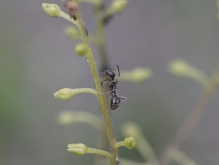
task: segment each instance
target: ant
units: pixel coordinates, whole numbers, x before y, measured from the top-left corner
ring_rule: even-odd
[[[113,110],[114,110],[119,107],[119,104],[123,102],[126,101],[127,98],[119,95],[116,92],[117,88],[118,89],[116,85],[117,85],[118,81],[116,80],[115,79],[115,75],[120,76],[120,72],[119,67],[120,66],[116,65],[118,70],[118,73],[116,73],[110,70],[104,70],[104,73],[109,77],[107,78],[100,83],[102,84],[106,82],[108,82],[108,85],[110,89],[111,96],[112,96],[110,104],[110,109]],[[122,102],[121,101],[121,99],[125,99]]]

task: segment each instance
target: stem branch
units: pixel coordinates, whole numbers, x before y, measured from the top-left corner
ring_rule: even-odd
[[[204,113],[206,109],[206,107],[209,102],[211,97],[212,97],[213,93],[217,87],[217,82],[219,75],[219,64],[214,74],[206,86],[202,95],[197,104],[183,123],[180,127],[172,140],[165,151],[162,158],[161,159],[161,165],[166,165],[170,163],[173,156],[174,152],[172,152],[170,151],[176,150],[180,148],[180,147],[185,141],[197,123]],[[170,152],[171,152],[171,156],[170,157]]]
[[[77,23],[81,36],[83,42],[89,49],[87,55],[86,54],[88,65],[89,63],[90,68],[96,88],[97,93],[97,97],[101,111],[102,116],[106,129],[106,130],[110,144],[111,150],[111,156],[110,163],[111,165],[115,165],[118,151],[114,146],[116,142],[116,140],[111,122],[110,115],[107,106],[106,101],[104,96],[104,92],[102,88],[101,83],[97,69],[92,52],[88,39],[81,15],[80,11],[79,6],[78,7],[78,11],[76,16],[77,18]],[[76,1],[75,2],[77,3],[78,6],[78,2]]]

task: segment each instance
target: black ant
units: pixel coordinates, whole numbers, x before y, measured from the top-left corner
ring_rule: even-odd
[[[101,82],[101,84],[107,82],[108,82],[108,85],[110,89],[111,96],[112,96],[110,104],[110,109],[113,110],[114,110],[119,107],[119,104],[123,102],[126,101],[127,98],[119,95],[116,92],[117,88],[118,89],[116,85],[117,85],[118,81],[116,80],[115,79],[115,75],[120,76],[120,72],[119,67],[120,66],[116,65],[118,69],[118,73],[116,73],[110,70],[104,70],[104,73],[109,77],[107,78]],[[121,101],[121,99],[125,99],[122,102]]]

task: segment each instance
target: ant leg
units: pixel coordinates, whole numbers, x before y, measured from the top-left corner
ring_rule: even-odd
[[[105,93],[104,95],[110,94],[111,93],[119,89],[120,88],[117,88],[115,89]]]
[[[110,79],[111,81],[111,78],[105,78],[107,79],[100,81],[104,83],[109,82]]]
[[[101,85],[103,86],[104,83],[109,82],[111,78],[106,78],[105,80],[101,80]]]
[[[114,86],[119,82],[115,80],[113,81],[109,81],[112,79],[110,78],[106,78],[106,79],[101,81],[101,85],[103,86],[103,84],[108,83],[106,82],[111,83],[112,83],[112,86]],[[109,88],[111,88],[110,86]]]
[[[118,70],[118,74],[115,73],[116,75],[120,77],[120,70],[118,65],[116,65]]]
[[[117,84],[119,82],[117,80],[113,80],[108,82],[113,82],[111,83]]]
[[[113,81],[108,81],[109,83],[109,88],[111,88],[115,86],[118,82],[117,80],[111,80]],[[113,84],[110,84],[111,83]]]
[[[127,100],[128,98],[123,96],[119,96],[118,98],[123,99],[125,99],[123,102]]]
[[[116,73],[112,71],[110,72],[112,72],[116,75],[120,77],[120,70],[118,65],[116,65],[118,70],[118,73]]]

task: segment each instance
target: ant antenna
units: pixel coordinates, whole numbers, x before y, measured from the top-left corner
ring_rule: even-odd
[[[120,77],[120,70],[118,65],[116,65],[118,70],[118,75],[116,72],[115,74]]]

